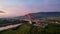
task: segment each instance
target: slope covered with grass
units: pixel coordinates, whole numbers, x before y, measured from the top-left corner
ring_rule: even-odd
[[[10,29],[9,29],[5,31],[0,32],[0,34],[60,34],[60,25],[54,24],[50,24],[44,28],[42,28],[39,26],[35,26],[28,24],[24,24],[16,28]]]

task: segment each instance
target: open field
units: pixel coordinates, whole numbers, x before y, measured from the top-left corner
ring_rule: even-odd
[[[1,20],[0,23],[1,27],[4,26],[6,26],[12,24],[12,25],[15,24],[24,23],[20,26],[16,27],[2,31],[1,30],[0,34],[60,34],[60,24],[50,24],[51,22],[55,23],[56,22],[60,23],[60,18],[44,18],[40,19],[40,22],[44,21],[42,22],[47,22],[48,25],[44,27],[46,28],[43,28],[39,26],[33,26],[33,24],[30,24],[26,21],[14,20],[16,19],[12,20]],[[42,24],[42,23],[41,22],[41,24]]]
[[[24,24],[16,28],[5,30],[6,31],[1,31],[0,34],[60,34],[60,25],[54,24],[50,24],[44,28],[42,28],[38,26],[38,27],[30,25],[31,24]]]

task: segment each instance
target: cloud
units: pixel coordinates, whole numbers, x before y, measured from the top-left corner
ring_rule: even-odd
[[[41,12],[44,11],[42,12],[55,11],[60,11],[60,1],[56,0],[18,0],[20,1],[16,0],[15,1],[13,0],[14,1],[8,0],[8,2],[5,0],[2,1],[0,1],[0,10],[2,10],[2,12],[0,14],[6,16],[6,17],[9,16],[9,17],[12,16],[19,16],[24,15],[28,13],[30,13]],[[4,10],[5,13],[3,13]],[[2,13],[4,14],[1,14]],[[2,15],[2,17],[3,17],[3,16]]]
[[[5,15],[0,17],[6,17],[17,16],[26,15],[24,14],[30,13],[28,11],[30,10],[26,7],[22,7],[16,6],[10,6],[6,5],[8,6],[4,5],[6,6],[0,6],[0,10],[2,10],[6,12],[2,14],[0,14],[1,15]]]
[[[4,11],[0,11],[0,13],[6,13]]]

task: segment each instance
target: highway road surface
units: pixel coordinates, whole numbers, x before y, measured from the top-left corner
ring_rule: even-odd
[[[21,25],[23,24],[21,22],[20,24],[10,25],[2,27],[0,27],[0,31],[6,30],[9,29],[20,26]]]

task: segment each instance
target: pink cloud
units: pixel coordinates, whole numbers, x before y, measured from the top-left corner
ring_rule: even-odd
[[[28,12],[29,10],[27,9],[27,7],[22,7],[22,8],[17,6],[2,6],[2,7],[0,7],[0,10],[2,10],[6,12],[6,14],[4,14],[4,16],[20,16],[28,13],[30,13]],[[2,15],[3,15],[3,14]]]
[[[24,7],[14,6],[0,6],[0,10],[2,10],[6,12],[7,13],[2,14],[5,16],[0,15],[3,17],[12,16],[19,16],[27,14],[32,12],[36,12],[40,10],[39,6],[29,7],[26,5]]]

